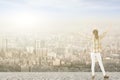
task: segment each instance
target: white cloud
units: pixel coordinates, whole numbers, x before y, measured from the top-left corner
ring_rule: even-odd
[[[77,8],[78,9],[120,9],[120,6],[119,6],[115,4],[117,1],[109,0],[105,1],[103,0],[99,1],[101,0],[97,1],[99,0],[23,0],[26,1],[26,4],[34,7],[47,7],[56,8],[69,9],[73,9]]]
[[[120,9],[120,6],[115,4],[120,0],[105,0],[107,1],[101,0],[20,0],[22,1],[16,0],[17,1],[13,0],[9,1],[11,0],[1,0],[0,3],[2,3],[10,5],[19,7],[24,8],[54,8],[58,9],[56,8],[63,9],[71,9],[69,10],[78,9],[76,10],[83,9]]]
[[[18,12],[20,8],[23,9],[19,12],[23,13],[25,12],[21,12],[25,9],[26,10],[33,8],[31,9],[35,10],[33,9],[38,10],[39,13],[35,15],[37,15],[38,19],[39,17],[38,21],[45,21],[41,23],[43,23],[44,24],[39,24],[41,22],[36,23],[35,24],[39,25],[35,27],[43,26],[45,27],[50,26],[55,28],[56,26],[56,29],[60,29],[61,28],[57,28],[62,26],[64,27],[69,26],[65,29],[69,29],[67,28],[71,27],[71,31],[75,26],[75,30],[77,26],[79,29],[79,26],[83,25],[94,24],[96,23],[101,24],[112,22],[113,23],[117,24],[119,23],[119,19],[117,20],[118,22],[116,23],[116,18],[113,19],[112,16],[107,16],[110,18],[107,18],[107,19],[111,18],[110,19],[111,21],[105,19],[106,17],[106,14],[104,18],[102,15],[102,17],[97,15],[97,18],[96,16],[93,12],[91,17],[91,13],[87,13],[83,12],[83,15],[81,11],[81,14],[77,14],[77,15],[73,13],[73,15],[71,16],[68,15],[71,13],[67,13],[69,12],[59,15],[60,16],[56,18],[55,14],[54,16],[54,13],[52,17],[49,17],[50,12],[49,11],[47,15],[46,13],[45,15],[44,10],[42,14],[38,14],[40,13],[41,9],[40,11],[41,7],[43,10],[47,8],[51,10],[52,9],[57,9],[66,10],[64,11],[68,10],[72,12],[82,10],[96,9],[94,10],[103,9],[120,9],[120,7],[119,6],[114,4],[115,5],[110,6],[110,4],[108,0],[104,3],[103,1],[104,0],[99,1],[91,0],[20,0],[22,1],[18,0],[10,0],[12,1],[8,0],[0,0],[0,4],[1,3],[8,5],[8,7],[11,6],[13,6],[13,8],[18,8]],[[6,20],[11,21],[11,20],[12,19],[8,20],[9,19],[4,17],[0,20],[5,22],[5,24],[2,25],[9,26],[7,25],[12,26],[14,25],[11,25],[11,23],[6,24],[6,21]],[[7,13],[8,17],[9,16],[8,14],[10,13]],[[103,3],[105,4],[103,5],[101,4]],[[34,15],[34,11],[30,11],[33,12]],[[44,23],[46,23],[47,20],[47,24],[45,24]],[[110,0],[111,3],[112,0]],[[5,20],[2,19],[6,18],[5,19]],[[29,15],[29,10],[28,13]],[[67,18],[65,17],[68,16]],[[100,5],[99,3],[100,1]],[[41,17],[42,15],[42,19]],[[53,29],[52,27],[51,29]],[[109,3],[106,3],[107,2]],[[118,15],[117,16],[118,18]],[[44,19],[46,20],[43,20]],[[109,22],[106,22],[107,21]]]

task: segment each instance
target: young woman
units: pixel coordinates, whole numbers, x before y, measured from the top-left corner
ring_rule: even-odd
[[[105,32],[101,35],[100,36],[97,29],[94,29],[92,33],[94,35],[92,37],[81,34],[81,36],[82,36],[88,39],[92,42],[91,51],[91,63],[92,61],[91,65],[92,77],[93,80],[95,77],[95,60],[97,59],[98,62],[104,77],[105,78],[109,78],[109,76],[107,76],[104,68],[101,56],[101,50],[102,52],[101,45],[101,41],[105,36],[107,32],[108,31]]]
[[[106,32],[101,35],[100,36],[97,29],[94,29],[93,32],[92,42],[92,46],[91,59],[92,64],[91,67],[92,74],[92,78],[95,78],[95,58],[96,58],[98,62],[104,77],[105,78],[109,78],[109,76],[107,76],[104,68],[101,56],[101,49],[102,51],[101,46],[101,41],[104,37],[106,33]]]

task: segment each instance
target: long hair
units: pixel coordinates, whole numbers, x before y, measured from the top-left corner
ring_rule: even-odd
[[[93,34],[95,38],[95,39],[99,39],[98,30],[96,29],[93,30]]]

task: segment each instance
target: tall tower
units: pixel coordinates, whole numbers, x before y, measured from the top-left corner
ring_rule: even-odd
[[[47,56],[48,50],[45,46],[45,41],[37,40],[35,42],[35,48],[36,56],[40,59],[38,61],[40,66],[41,64],[42,66],[43,62],[45,62],[47,60]]]

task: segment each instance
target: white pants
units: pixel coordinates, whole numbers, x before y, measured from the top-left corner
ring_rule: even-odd
[[[103,64],[101,57],[101,54],[99,53],[91,53],[91,57],[92,65],[91,66],[92,76],[96,75],[95,74],[95,60],[96,58],[98,62],[102,72],[104,76],[106,75]]]

